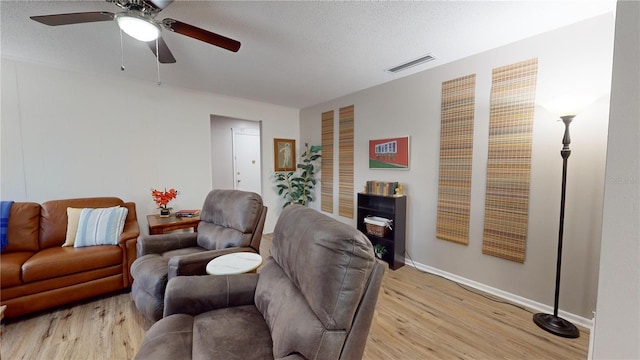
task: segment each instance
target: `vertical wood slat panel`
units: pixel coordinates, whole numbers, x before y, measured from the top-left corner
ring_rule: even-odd
[[[443,82],[442,87],[440,150],[437,220],[436,233],[436,238],[461,244],[468,245],[469,237],[471,186],[473,143],[476,74],[463,77]]]
[[[338,212],[340,216],[354,218],[354,105],[350,105],[339,109],[339,191]]]
[[[485,210],[485,216],[482,252],[486,254],[513,261],[523,263],[525,259],[526,240],[527,236],[532,135],[538,62],[536,58],[499,68],[493,70],[490,112],[490,123]]]
[[[322,147],[321,168],[321,210],[328,212],[333,213],[334,161],[334,110],[322,113],[321,118],[321,143]]]

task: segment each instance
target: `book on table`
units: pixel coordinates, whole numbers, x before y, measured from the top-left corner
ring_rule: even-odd
[[[178,217],[196,217],[200,215],[200,210],[180,210],[175,213],[175,215]]]

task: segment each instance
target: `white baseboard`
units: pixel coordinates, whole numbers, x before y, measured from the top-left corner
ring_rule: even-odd
[[[493,295],[501,298],[513,303],[544,313],[553,313],[553,307],[495,288],[457,275],[410,260],[406,260],[405,264],[413,267],[419,270],[438,275],[450,280]],[[573,323],[587,328],[591,331],[593,327],[593,320],[560,310],[557,315]]]
[[[595,336],[596,320],[596,313],[597,312],[593,311],[593,317],[591,331],[590,329],[589,344],[587,358],[587,360],[592,360],[593,358],[593,352]]]

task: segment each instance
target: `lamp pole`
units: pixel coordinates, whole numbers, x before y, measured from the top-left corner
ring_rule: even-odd
[[[561,118],[565,125],[565,130],[562,143],[563,147],[561,151],[561,155],[563,159],[562,183],[559,228],[557,257],[555,291],[554,302],[554,311],[553,315],[550,314],[538,313],[533,316],[533,321],[541,328],[553,334],[564,337],[571,338],[575,338],[579,337],[579,331],[575,325],[564,319],[558,317],[558,311],[561,271],[562,256],[564,223],[566,188],[566,180],[568,159],[571,153],[569,146],[570,142],[569,126],[576,115],[561,116]]]

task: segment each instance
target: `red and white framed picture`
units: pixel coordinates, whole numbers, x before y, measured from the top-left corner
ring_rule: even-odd
[[[388,138],[384,139],[370,140],[369,143],[369,169],[394,169],[409,170],[409,136],[404,137]]]

